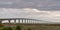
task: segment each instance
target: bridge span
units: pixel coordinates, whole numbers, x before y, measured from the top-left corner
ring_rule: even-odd
[[[2,22],[7,20],[9,24],[10,22],[11,24],[12,19],[14,22],[12,23],[16,23],[17,19],[18,21],[18,23],[43,23],[44,22],[45,23],[49,21],[38,20],[36,19],[24,18],[1,18],[0,21],[1,24]]]

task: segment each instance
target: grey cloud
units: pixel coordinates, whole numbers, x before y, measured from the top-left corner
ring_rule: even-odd
[[[5,4],[7,5],[0,5],[0,8],[34,8],[42,10],[60,10],[60,0],[0,0],[0,1],[5,2],[13,2],[13,4],[9,5]]]

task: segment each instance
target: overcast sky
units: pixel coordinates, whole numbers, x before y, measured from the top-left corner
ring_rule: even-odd
[[[44,10],[60,10],[60,0],[0,0],[0,8],[5,8],[3,7],[8,8],[34,8]]]
[[[22,18],[20,17],[25,18],[29,18],[40,19],[48,21],[59,22],[60,22],[60,0],[0,0],[0,18],[11,18],[15,17],[18,18],[16,17]]]

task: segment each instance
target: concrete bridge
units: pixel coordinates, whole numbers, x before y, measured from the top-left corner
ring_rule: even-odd
[[[44,23],[49,21],[38,20],[36,19],[24,18],[1,18],[0,21],[1,24],[2,22],[7,20],[9,24],[10,22],[11,24],[12,19],[14,22],[12,23],[16,23],[17,19],[18,21],[18,23],[39,23],[44,22]]]

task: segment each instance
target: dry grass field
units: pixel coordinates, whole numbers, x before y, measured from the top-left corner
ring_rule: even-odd
[[[60,30],[60,24],[7,24],[9,23],[3,25],[6,27],[10,27],[14,28],[18,25],[21,25],[19,26],[23,29],[21,30],[26,30],[30,28],[32,30]]]

